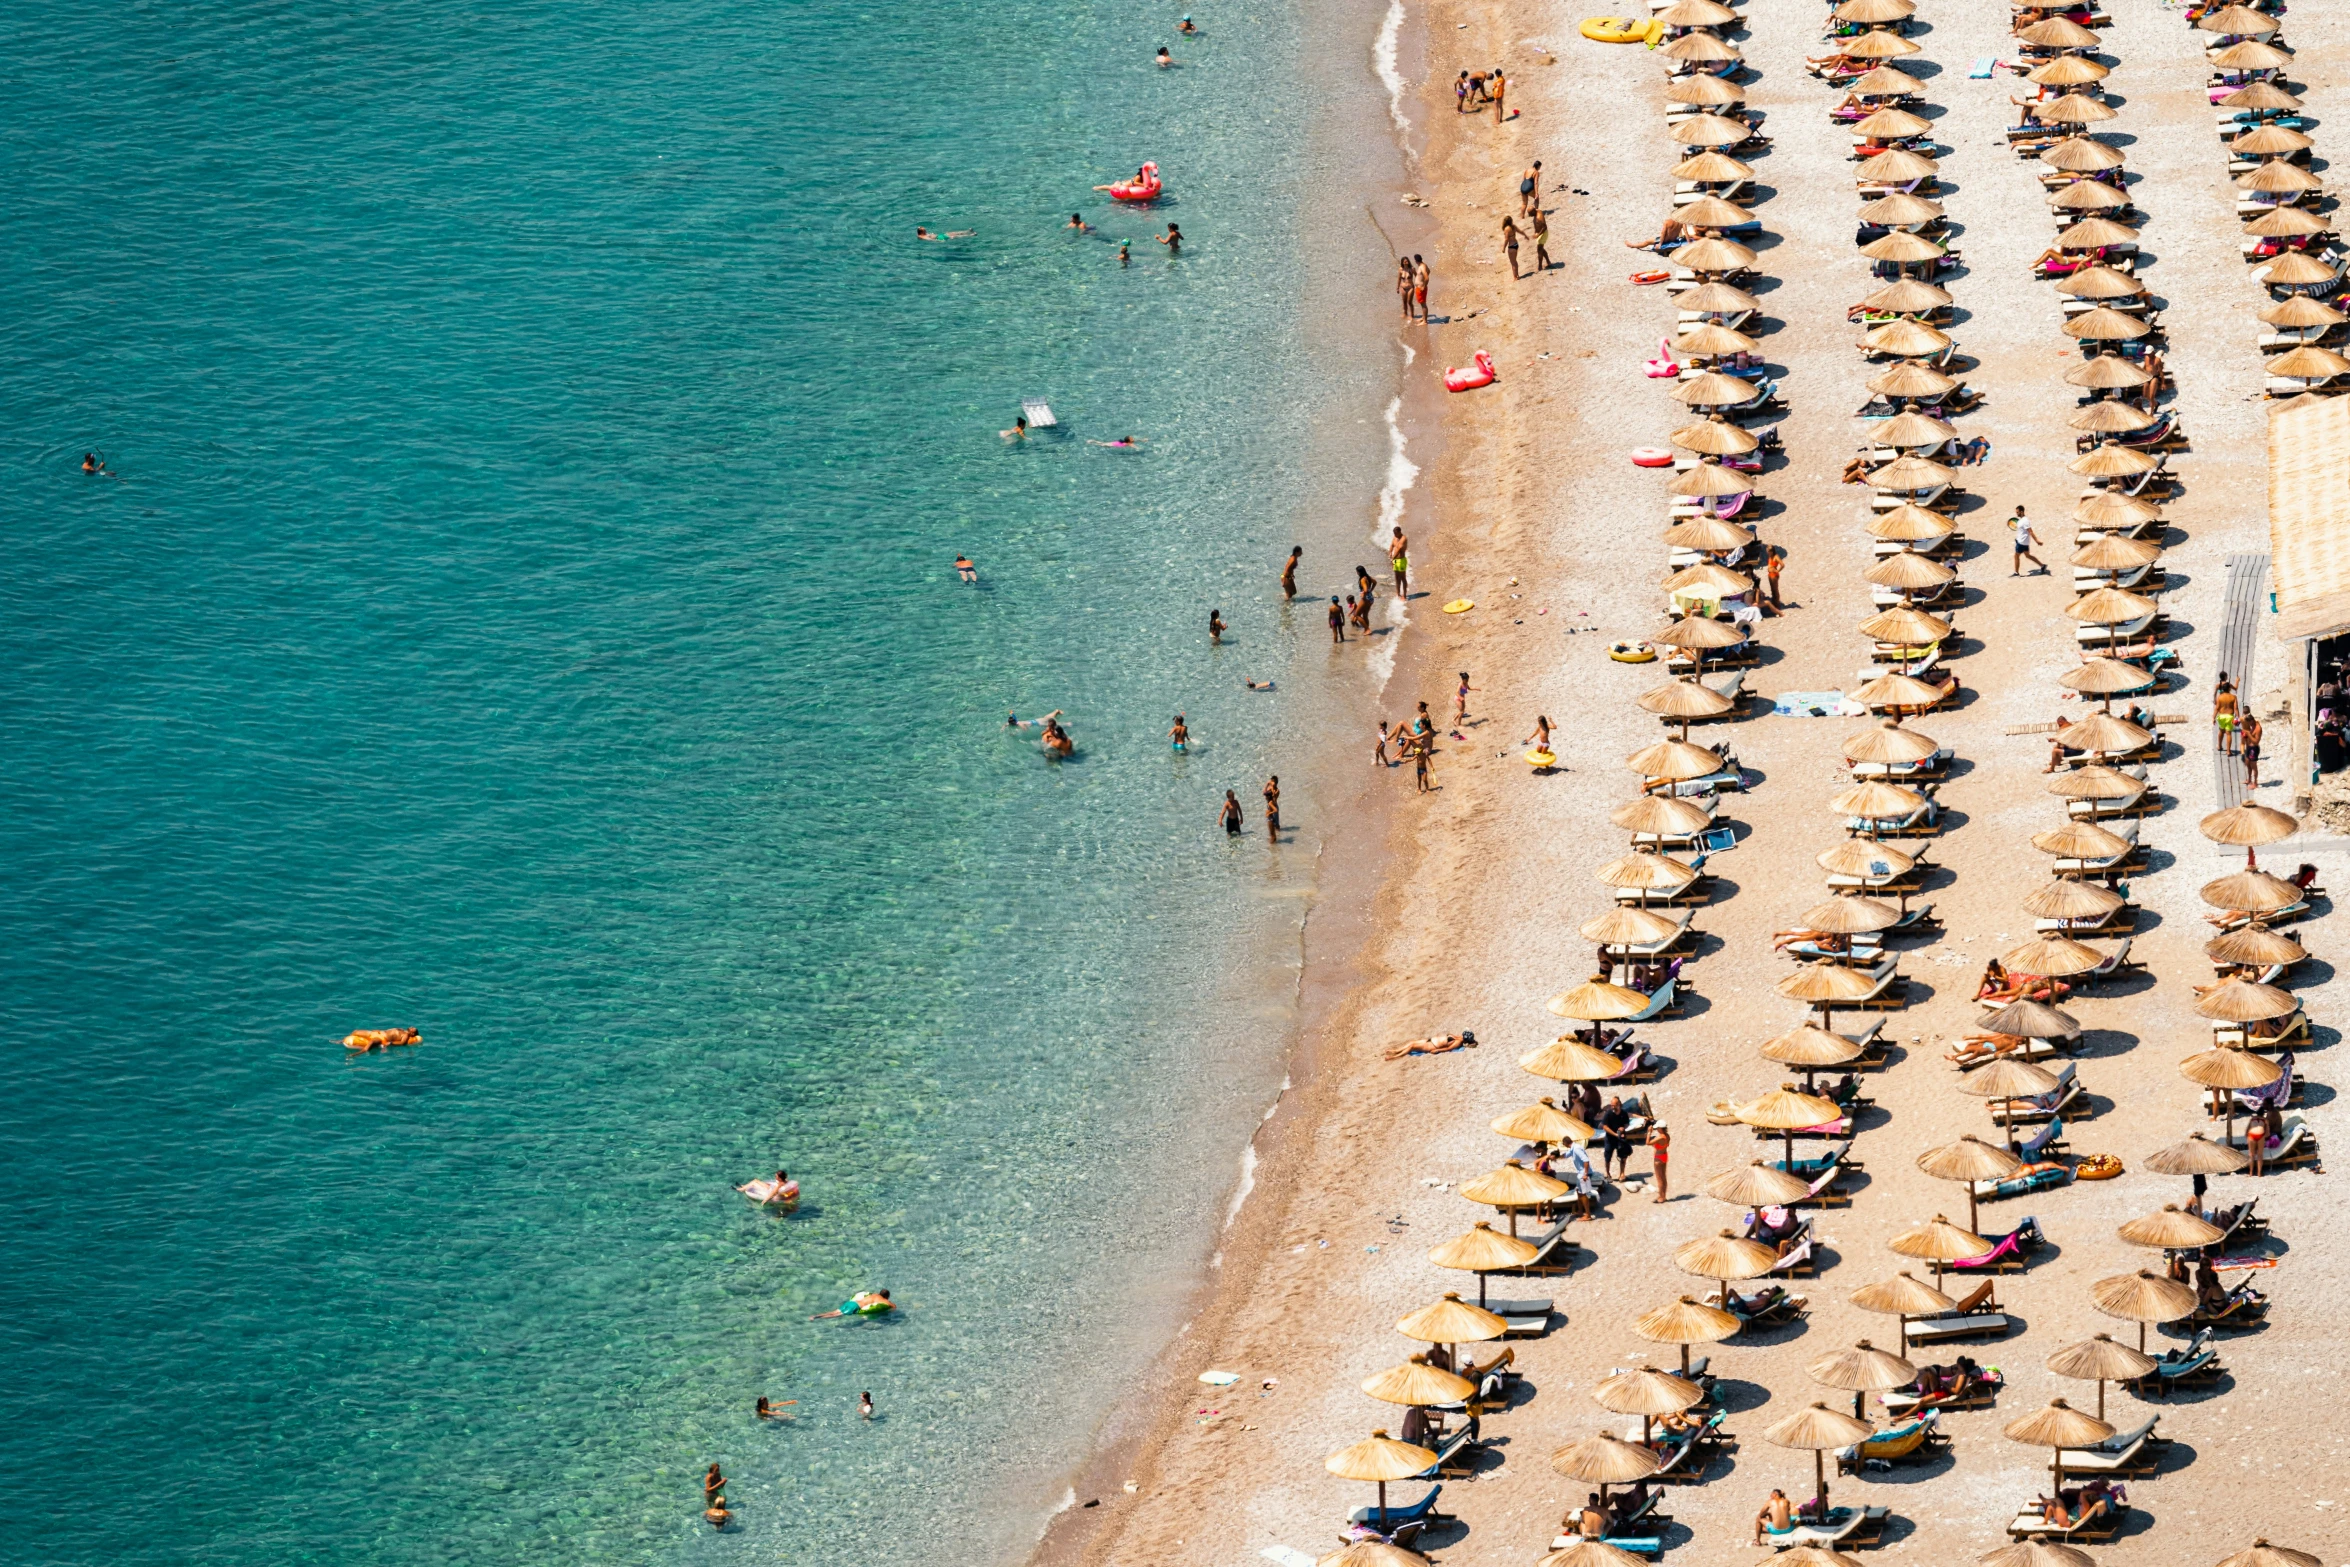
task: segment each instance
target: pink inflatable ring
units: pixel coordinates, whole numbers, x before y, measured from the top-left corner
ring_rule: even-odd
[[[1672,452],[1667,449],[1643,446],[1631,449],[1630,455],[1632,462],[1637,466],[1645,468],[1658,468],[1671,466],[1674,460]]]

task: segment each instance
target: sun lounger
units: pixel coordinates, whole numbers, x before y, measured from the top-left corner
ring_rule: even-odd
[[[2064,1146],[2065,1122],[2059,1117],[2049,1121],[2034,1134],[2016,1146],[2015,1153],[2028,1161],[2050,1157]]]
[[[2086,1478],[2139,1478],[2151,1474],[2159,1463],[2159,1451],[2151,1450],[2146,1439],[2142,1437],[2125,1448],[2114,1452],[2099,1450],[2067,1450],[2063,1455],[2065,1475]],[[2053,1475],[2056,1466],[2052,1455],[2050,1468]]]
[[[1767,1161],[1771,1165],[1808,1180],[1827,1174],[1863,1168],[1850,1158],[1852,1143],[1846,1142],[1815,1158],[1809,1157],[1790,1160],[1783,1159]]]
[[[2222,1371],[2218,1354],[2213,1345],[2214,1329],[2206,1327],[2199,1330],[2187,1345],[2175,1347],[2158,1357],[2153,1371],[2129,1384],[2142,1395],[2166,1393],[2170,1388],[2217,1380]]]
[[[2126,1504],[2117,1503],[2084,1522],[2077,1522],[2067,1527],[2059,1527],[2046,1521],[2037,1505],[2020,1511],[2008,1527],[2010,1538],[2018,1541],[2030,1539],[2051,1543],[2076,1545],[2109,1541],[2114,1537],[2126,1512]]]
[[[2267,1220],[2256,1215],[2258,1198],[2254,1198],[2226,1209],[2214,1209],[2207,1220],[2223,1231],[2221,1246],[2233,1241],[2247,1240],[2267,1234],[2269,1228]]]
[[[1692,1484],[1702,1482],[1715,1454],[1735,1443],[1723,1436],[1721,1429],[1727,1412],[1716,1408],[1696,1429],[1674,1438],[1670,1447],[1661,1450],[1663,1465],[1650,1479],[1657,1484]]]
[[[1769,1326],[1797,1320],[1808,1310],[1808,1297],[1791,1294],[1781,1286],[1771,1285],[1745,1296],[1732,1289],[1728,1294],[1727,1309],[1747,1327]]]
[[[2011,1320],[2002,1310],[1945,1313],[1926,1318],[1911,1319],[1907,1327],[1908,1340],[1913,1347],[1933,1343],[1952,1342],[1975,1338],[2003,1338],[2010,1331]]]
[[[1949,1446],[1949,1438],[1938,1430],[1939,1411],[1929,1409],[1857,1444],[1836,1451],[1838,1474],[1857,1474],[1868,1468],[1888,1468],[1903,1464],[1921,1462],[1938,1455]]]
[[[1548,1230],[1538,1236],[1528,1237],[1537,1249],[1536,1254],[1524,1264],[1512,1268],[1493,1270],[1500,1273],[1537,1275],[1562,1273],[1570,1270],[1578,1245],[1566,1234],[1572,1219],[1562,1217]]]
[[[2001,1058],[2031,1063],[2041,1061],[2059,1054],[2058,1042],[2037,1038],[2014,1039],[2002,1047],[1993,1043],[1991,1036],[1981,1036],[1964,1041],[1957,1049],[1944,1053],[1955,1070],[1965,1071]]]
[[[2258,914],[2241,911],[2231,911],[2203,916],[2223,932],[2236,930],[2256,920],[2271,927],[2297,921],[2310,911],[2311,905],[2307,898],[2277,910]]]
[[[2086,1092],[2075,1075],[2077,1067],[2069,1061],[2059,1075],[2059,1087],[2051,1093],[2020,1100],[1987,1100],[1986,1104],[1994,1123],[2002,1127],[2055,1121]]]
[[[1954,1410],[1991,1407],[2004,1384],[2003,1374],[1996,1368],[1983,1368],[1970,1358],[1962,1356],[1953,1365],[1924,1367],[1917,1380],[1905,1388],[1880,1393],[1879,1400],[1889,1415],[1896,1416],[1928,1409]]]
[[[1414,1502],[1407,1504],[1391,1503],[1383,1509],[1375,1504],[1355,1508],[1346,1516],[1349,1523],[1371,1527],[1386,1532],[1403,1525],[1423,1524],[1444,1516],[1436,1511],[1435,1505],[1441,1494],[1442,1486],[1436,1485]]]
[[[2018,1272],[2027,1267],[2027,1258],[2045,1242],[2035,1217],[2028,1216],[2006,1235],[1984,1238],[1996,1241],[1993,1251],[1978,1257],[1959,1259],[1948,1264],[1952,1272]]]
[[[2083,985],[2115,977],[2127,970],[2139,966],[2131,962],[2128,957],[2134,938],[2125,938],[2118,948],[2104,958],[2096,968],[2070,977],[2070,981],[2077,989]]]
[[[2028,1164],[2010,1176],[1997,1180],[1983,1180],[1972,1183],[1974,1195],[1981,1201],[1998,1200],[2033,1194],[2071,1183],[2075,1176],[2071,1166],[2044,1161]]]
[[[2270,1302],[2247,1278],[2217,1301],[2199,1301],[2196,1310],[2185,1320],[2191,1329],[2213,1328],[2233,1331],[2255,1327],[2263,1324]]]
[[[2276,1061],[2282,1074],[2276,1081],[2258,1088],[2234,1090],[2232,1097],[2235,1114],[2258,1113],[2273,1104],[2281,1109],[2295,1100],[2301,1084],[2297,1071],[2296,1053],[2288,1049]]]
[[[1511,1299],[1491,1298],[1484,1308],[1503,1318],[1508,1327],[1504,1337],[1540,1336],[1547,1331],[1553,1311],[1553,1302],[1550,1298],[1532,1299]]]
[[[1437,1461],[1416,1478],[1435,1480],[1441,1477],[1468,1473],[1468,1465],[1476,1458],[1479,1443],[1480,1420],[1472,1415],[1466,1423],[1445,1436],[1437,1450]]]
[[[1766,1272],[1765,1276],[1810,1277],[1816,1276],[1817,1270],[1814,1254],[1815,1245],[1807,1220],[1802,1238],[1789,1247]]]
[[[2213,1026],[2213,1045],[2220,1048],[2238,1048],[2260,1051],[2283,1049],[2295,1041],[2308,1041],[2311,1037],[2311,1025],[2305,1010],[2297,1010],[2281,1020],[2264,1020],[2258,1026],[2215,1020]]]
[[[1818,1522],[1797,1522],[1787,1531],[1765,1530],[1765,1541],[1778,1550],[1805,1544],[1831,1550],[1851,1550],[1876,1544],[1881,1541],[1890,1510],[1882,1505],[1862,1508],[1839,1507],[1831,1508],[1826,1519]]]

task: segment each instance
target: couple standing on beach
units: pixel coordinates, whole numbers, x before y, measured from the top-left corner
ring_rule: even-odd
[[[1402,304],[1403,318],[1407,323],[1416,320],[1426,322],[1431,272],[1424,258],[1416,254],[1399,259],[1396,289]]]

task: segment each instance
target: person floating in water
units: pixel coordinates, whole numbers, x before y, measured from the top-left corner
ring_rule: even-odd
[[[1016,712],[1008,712],[1006,727],[1015,729],[1041,727],[1051,725],[1062,715],[1063,710],[1056,709],[1039,719],[1022,720],[1017,717]]]
[[[1027,417],[1023,414],[1016,417],[1014,426],[998,433],[1008,441],[1025,441],[1030,433]]]
[[[1083,219],[1081,213],[1073,212],[1065,227],[1083,233],[1093,232],[1093,226]]]
[[[771,1402],[766,1396],[762,1395],[757,1398],[755,1409],[755,1417],[762,1420],[786,1420],[791,1418],[783,1413],[785,1408],[797,1404],[798,1400]]]
[[[831,1320],[857,1316],[875,1316],[888,1314],[896,1309],[887,1289],[861,1292],[834,1309],[811,1316],[810,1321]]]
[[[948,231],[941,233],[933,233],[923,226],[918,225],[915,230],[917,238],[926,241],[938,241],[975,236],[976,230]]]
[[[1105,449],[1120,450],[1139,450],[1144,443],[1141,438],[1129,435],[1110,442],[1092,441],[1088,443]]]
[[[1252,678],[1245,681],[1246,688],[1253,691],[1270,691],[1274,689],[1274,684],[1271,680],[1259,681]]]
[[[955,563],[960,581],[975,583],[979,580],[975,565],[967,556],[959,554]]]

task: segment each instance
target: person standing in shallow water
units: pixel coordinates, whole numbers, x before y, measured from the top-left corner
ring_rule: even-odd
[[[1237,799],[1235,791],[1227,789],[1219,817],[1228,837],[1237,837],[1242,833],[1244,822],[1244,812]]]
[[[1331,595],[1327,617],[1334,643],[1341,643],[1345,642],[1344,627],[1344,612],[1336,595]]]
[[[1399,258],[1396,289],[1401,304],[1403,320],[1408,324],[1414,319],[1414,297],[1415,275],[1410,258]],[[85,471],[96,471],[86,466]]]
[[[1280,783],[1277,775],[1270,775],[1264,789],[1266,823],[1269,841],[1278,844],[1281,827],[1280,814]]]
[[[1408,540],[1402,528],[1398,525],[1393,528],[1388,548],[1395,591],[1399,599],[1408,599]]]
[[[1286,600],[1294,601],[1298,595],[1296,575],[1302,559],[1302,545],[1294,545],[1281,573],[1281,585]]]

